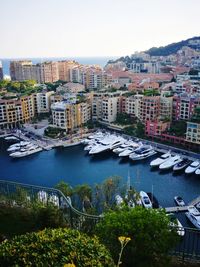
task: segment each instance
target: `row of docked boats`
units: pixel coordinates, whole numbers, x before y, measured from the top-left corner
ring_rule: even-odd
[[[128,157],[133,160],[138,160],[145,159],[157,153],[151,145],[146,145],[141,142],[137,142],[123,138],[123,137],[108,133],[97,132],[97,133],[91,136],[90,136],[82,141],[83,144],[86,145],[84,149],[86,152],[87,150],[90,155],[93,155],[110,150],[112,151],[120,157]]]
[[[28,141],[21,141],[19,142],[9,146],[7,150],[10,154],[8,155],[14,158],[18,158],[30,155],[34,153],[36,153],[42,150],[40,147]]]
[[[200,175],[200,163],[198,160],[192,161],[187,158],[183,157],[182,157],[179,155],[172,155],[170,151],[166,153],[157,158],[150,162],[150,166],[153,167],[159,167],[160,170],[167,170],[173,168],[173,171],[180,171],[185,169],[185,173],[187,174],[191,174],[194,173],[198,175]]]

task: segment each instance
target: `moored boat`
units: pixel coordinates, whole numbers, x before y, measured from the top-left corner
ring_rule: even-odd
[[[178,155],[177,155],[170,157],[170,158],[159,166],[159,169],[162,170],[166,170],[172,168],[173,166],[181,161],[181,157]]]
[[[183,226],[180,222],[175,216],[173,213],[170,213],[166,215],[169,217],[170,221],[170,226],[175,228],[177,232],[178,235],[180,236],[184,236],[185,234],[185,230]]]
[[[116,205],[119,206],[121,206],[124,202],[122,197],[118,194],[115,196]]]
[[[191,174],[195,172],[200,166],[200,163],[197,159],[196,161],[194,161],[185,169],[185,173],[187,174]]]
[[[150,166],[152,167],[156,167],[168,160],[171,156],[171,154],[172,153],[168,152],[162,155],[158,158],[157,158],[154,160],[150,162]]]
[[[140,160],[145,159],[154,155],[157,153],[155,150],[150,150],[152,151],[149,151],[145,153],[141,154],[143,155],[138,155],[133,153],[133,155],[130,155],[130,158],[133,160]]]
[[[183,199],[181,199],[183,198],[179,196],[175,196],[174,199],[175,203],[179,206],[185,206],[185,203]]]
[[[10,142],[15,141],[19,141],[19,139],[17,137],[13,136],[8,136],[4,138],[6,141],[12,141]]]
[[[185,213],[186,216],[190,221],[196,228],[200,229],[200,212],[193,206],[189,206],[188,208],[188,212]]]
[[[196,175],[200,175],[200,168],[198,168],[195,172]]]
[[[180,171],[187,167],[191,162],[192,161],[186,158],[183,158],[182,161],[181,161],[173,166],[173,171]]]
[[[141,199],[142,203],[145,208],[152,208],[152,203],[149,197],[146,192],[142,191],[140,191],[140,194],[139,192]]]

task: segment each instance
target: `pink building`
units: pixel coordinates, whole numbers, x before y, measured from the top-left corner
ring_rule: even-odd
[[[145,134],[148,136],[161,136],[163,133],[164,132],[170,127],[170,123],[169,122],[157,121],[158,120],[154,121],[151,121],[147,120],[145,124]]]
[[[195,108],[200,105],[200,97],[198,97],[194,95],[182,94],[183,95],[178,95],[173,97],[173,120],[189,120],[192,116],[194,113]]]

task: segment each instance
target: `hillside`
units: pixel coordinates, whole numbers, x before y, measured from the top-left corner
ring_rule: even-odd
[[[166,56],[177,53],[177,51],[181,49],[183,46],[187,46],[196,50],[200,50],[200,37],[195,37],[185,40],[183,40],[179,42],[170,44],[166,46],[160,47],[153,47],[146,51],[144,52],[152,56]],[[196,41],[198,40],[199,42]],[[198,43],[195,43],[196,42]]]
[[[173,43],[165,46],[159,47],[153,47],[146,51],[143,52],[152,56],[166,56],[177,53],[177,51],[181,49],[183,46],[187,46],[198,51],[200,51],[200,35],[199,37],[195,37],[187,39],[188,40],[183,40],[179,42]],[[128,56],[124,56],[126,57],[121,57],[115,60],[111,60],[107,62],[110,63],[115,63],[121,61],[126,63],[127,64],[132,61],[132,58]]]

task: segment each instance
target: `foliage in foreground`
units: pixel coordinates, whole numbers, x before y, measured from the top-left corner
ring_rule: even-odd
[[[52,228],[61,227],[65,227],[66,223],[64,219],[62,211],[56,207],[52,205],[44,206],[39,205],[35,205],[31,207],[19,207],[3,205],[0,205],[0,237],[3,236],[9,238],[16,235],[24,234],[28,232],[41,230],[47,227]]]
[[[91,238],[75,230],[65,229],[46,229],[37,233],[32,233],[16,237],[10,241],[4,241],[0,246],[0,265],[3,266],[51,266],[63,266],[66,264],[73,263],[77,267],[85,267],[89,266],[102,267],[110,267],[114,266],[112,258],[104,246],[100,244],[97,238]]]
[[[178,237],[175,231],[170,228],[168,219],[164,211],[157,211],[150,209],[145,209],[137,206],[136,208],[127,210],[125,209],[106,213],[104,218],[97,224],[96,233],[100,238],[101,242],[107,246],[111,252],[115,261],[117,261],[120,245],[118,241],[117,242],[119,236],[131,237],[131,241],[127,245],[122,257],[123,266],[130,267],[135,266],[146,267],[167,266],[169,260],[168,255],[169,250],[173,248],[178,240]]]

